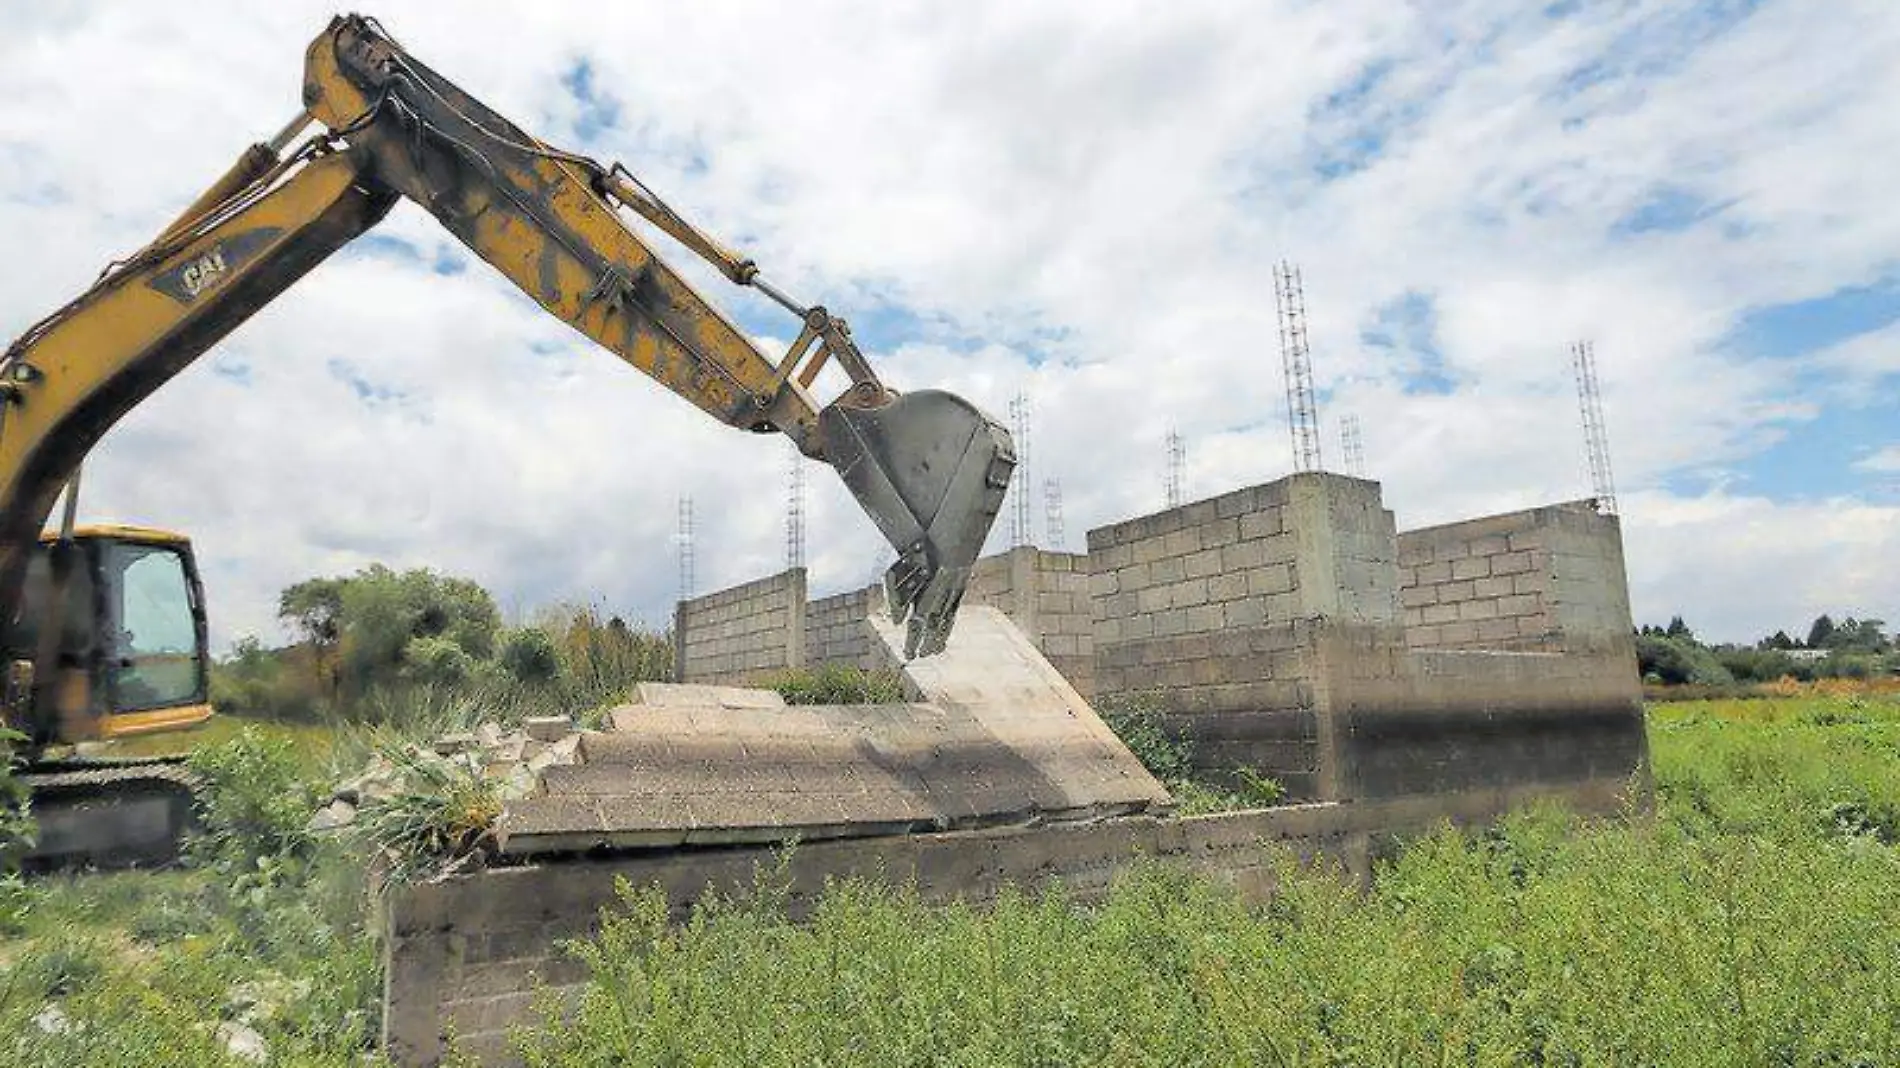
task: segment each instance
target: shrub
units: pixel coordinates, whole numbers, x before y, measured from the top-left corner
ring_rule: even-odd
[[[402,786],[397,793],[365,803],[355,824],[356,832],[381,852],[388,865],[388,877],[395,882],[406,882],[430,875],[490,851],[494,845],[493,830],[503,808],[497,784],[487,779],[479,768],[467,759],[441,757],[413,746],[384,752]]]
[[[782,695],[789,705],[837,705],[898,703],[905,699],[902,679],[894,673],[862,670],[852,665],[832,663],[812,669],[794,669],[783,673],[772,680],[770,687]]]
[[[467,682],[475,670],[475,661],[462,647],[450,639],[439,636],[422,636],[411,639],[403,650],[403,674],[406,679],[427,686],[451,687]]]
[[[552,637],[543,629],[536,627],[523,627],[507,631],[502,639],[497,660],[513,681],[529,684],[548,683],[559,677],[561,666],[560,657]]]
[[[1736,681],[1711,651],[1688,638],[1675,638],[1653,635],[1641,635],[1636,640],[1639,670],[1643,677],[1668,685],[1722,686]]]
[[[1098,701],[1097,707],[1099,715],[1151,774],[1164,783],[1173,783],[1188,779],[1192,772],[1192,742],[1184,736],[1171,735],[1165,728],[1163,715],[1157,702],[1146,695],[1134,695],[1122,698]]]
[[[244,884],[239,890],[257,883],[272,887],[288,874],[288,864],[306,855],[311,841],[305,828],[318,800],[315,785],[306,779],[290,740],[266,734],[254,726],[247,726],[229,740],[196,750],[189,765],[205,782],[195,797],[201,829],[190,848],[194,857]]]

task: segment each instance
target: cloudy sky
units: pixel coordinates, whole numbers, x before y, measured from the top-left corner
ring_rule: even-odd
[[[385,1],[375,13],[413,53],[544,139],[626,165],[709,229],[748,249],[783,287],[845,315],[894,386],[947,386],[999,414],[1018,392],[1029,396],[1039,542],[1043,479],[1060,479],[1070,549],[1089,527],[1161,506],[1168,430],[1183,435],[1190,497],[1275,478],[1291,469],[1271,270],[1284,257],[1303,268],[1328,466],[1339,467],[1339,417],[1359,416],[1367,464],[1403,528],[1588,495],[1568,342],[1595,341],[1638,619],[1682,613],[1706,636],[1743,640],[1829,612],[1900,620],[1900,131],[1900,9],[1888,0],[1740,3],[1398,3],[432,4]],[[676,593],[676,499],[695,499],[700,590],[773,571],[784,560],[785,445],[724,429],[547,316],[407,204],[377,231],[327,263],[118,425],[87,466],[86,514],[187,530],[200,548],[219,645],[242,633],[275,634],[275,593],[289,582],[377,561],[463,573],[494,589],[509,614],[574,599],[659,624]],[[253,142],[297,110],[303,50],[334,9],[305,3],[45,4],[0,1],[0,226],[12,263],[0,276],[0,331],[13,335],[84,287],[108,259],[138,247]],[[882,565],[883,545],[826,468],[809,470],[813,587],[857,586]],[[705,288],[767,345],[783,344],[797,324],[710,280]]]

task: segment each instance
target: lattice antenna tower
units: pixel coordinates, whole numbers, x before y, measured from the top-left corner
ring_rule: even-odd
[[[1349,413],[1341,416],[1340,429],[1342,451],[1347,474],[1362,479],[1366,477],[1365,463],[1362,432],[1360,420],[1356,414]]]
[[[1034,482],[1031,476],[1030,424],[1031,416],[1029,397],[1020,391],[1008,406],[1016,458],[1011,518],[1010,544],[1014,548],[1033,544],[1031,495]]]
[[[1580,340],[1571,346],[1573,372],[1576,380],[1593,496],[1604,514],[1617,514],[1618,507],[1612,472],[1593,342]]]
[[[1317,404],[1308,339],[1302,279],[1299,268],[1283,260],[1274,270],[1276,298],[1295,471],[1316,471],[1322,466]]]
[[[1185,495],[1184,478],[1184,448],[1181,436],[1176,430],[1170,429],[1166,439],[1166,462],[1164,487],[1167,508],[1176,508],[1181,506]]]
[[[806,566],[805,492],[803,457],[795,443],[788,443],[787,505],[786,522],[786,565],[788,569],[802,568]]]
[[[695,582],[695,561],[693,503],[691,495],[678,498],[678,530],[677,534],[679,578],[679,600],[684,601],[693,597]]]
[[[1059,480],[1051,478],[1044,481],[1043,485],[1045,509],[1045,526],[1050,549],[1058,552],[1066,550],[1066,532],[1063,514],[1062,487]]]

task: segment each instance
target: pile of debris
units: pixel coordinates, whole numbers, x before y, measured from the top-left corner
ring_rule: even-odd
[[[409,769],[431,763],[450,764],[494,785],[497,796],[505,802],[531,796],[539,790],[541,774],[550,767],[575,765],[579,760],[581,732],[570,717],[528,717],[517,728],[505,729],[495,722],[484,722],[472,730],[445,735],[429,746],[414,745],[397,759],[378,751],[362,772],[339,785],[328,803],[312,817],[308,829],[316,833],[336,832],[355,823],[360,808],[404,793],[412,784]]]

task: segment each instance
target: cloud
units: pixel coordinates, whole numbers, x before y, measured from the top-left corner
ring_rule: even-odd
[[[1875,473],[1900,474],[1900,444],[1895,444],[1873,451],[1853,465],[1856,469]]]
[[[1669,492],[1680,474],[1739,467],[1840,398],[1792,393],[1810,363],[1882,376],[1891,337],[1777,361],[1735,350],[1732,335],[1749,313],[1892,277],[1900,220],[1885,180],[1900,164],[1888,103],[1900,94],[1900,13],[1877,0],[1834,4],[1824,20],[1792,1],[1692,9],[1656,2],[1552,9],[1479,1],[1393,10],[1388,4],[1053,4],[875,5],[628,4],[571,10],[490,3],[387,3],[380,17],[417,56],[541,137],[626,163],[686,214],[754,255],[782,288],[878,327],[874,358],[894,385],[957,388],[998,414],[1019,390],[1033,397],[1032,479],[1060,478],[1071,532],[1160,506],[1167,430],[1184,435],[1191,495],[1277,477],[1290,468],[1270,269],[1283,256],[1304,268],[1327,452],[1337,462],[1337,415],[1361,417],[1368,463],[1404,527],[1580,496],[1587,484],[1564,346],[1585,335],[1596,343],[1640,613],[1687,613],[1703,633],[1741,638],[1845,607],[1825,597],[1898,596],[1860,564],[1879,505]],[[566,329],[469,257],[422,210],[402,206],[368,246],[324,265],[114,429],[88,466],[88,512],[186,528],[199,540],[219,639],[270,628],[278,588],[378,559],[468,573],[516,608],[579,597],[660,623],[673,597],[675,500],[694,496],[702,589],[754,577],[782,559],[783,448],[719,427]],[[303,51],[330,6],[209,4],[200,18],[138,3],[11,8],[0,50],[0,229],[34,264],[0,277],[0,317],[20,328],[81,290],[107,259],[137,246],[297,104]],[[886,551],[834,478],[809,478],[813,585],[831,590],[868,579]],[[688,274],[753,333],[787,338],[796,325],[696,266]],[[1802,574],[1795,591],[1762,598],[1754,574]],[[1693,539],[1719,538],[1726,569],[1712,571]]]

